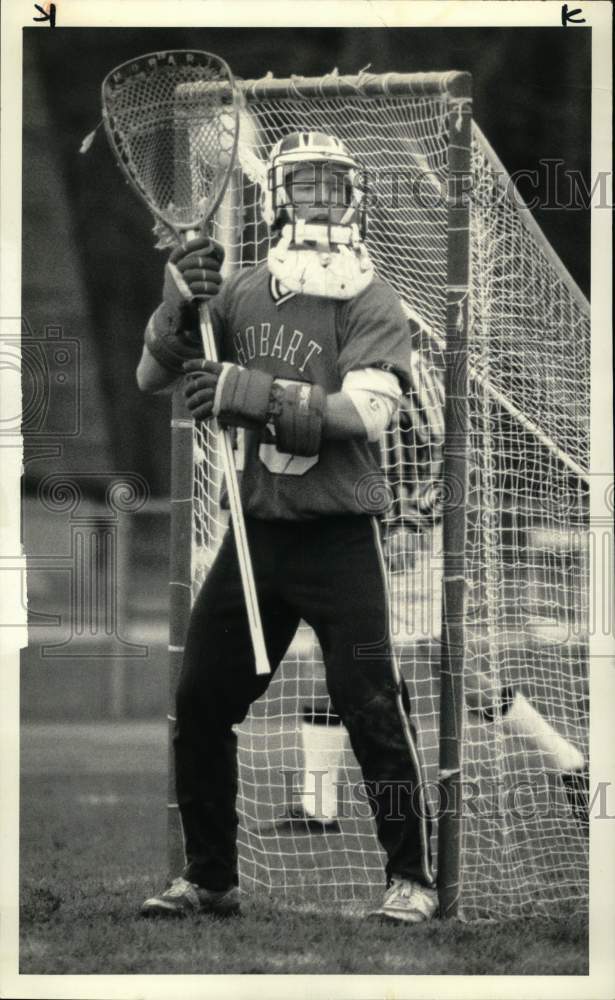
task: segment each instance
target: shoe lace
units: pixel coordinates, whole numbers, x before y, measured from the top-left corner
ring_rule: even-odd
[[[398,899],[405,901],[409,901],[414,893],[416,888],[412,882],[405,880],[394,880],[388,892],[388,897],[387,901],[391,902]]]
[[[180,876],[173,880],[170,885],[165,891],[165,895],[168,897],[177,897],[185,894],[187,889],[191,888],[191,884],[187,880]]]

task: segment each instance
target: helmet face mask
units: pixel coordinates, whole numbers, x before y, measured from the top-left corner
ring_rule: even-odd
[[[274,205],[281,204],[289,207],[293,214],[308,221],[330,221],[340,224],[350,207],[355,215],[353,177],[346,166],[336,163],[307,161],[296,166],[290,166],[283,168],[282,190],[274,191]]]
[[[262,214],[274,238],[268,254],[268,268],[287,290],[303,294],[335,299],[352,299],[372,281],[374,268],[363,240],[366,229],[366,219],[363,176],[358,164],[340,140],[322,132],[303,132],[287,135],[274,146],[268,161],[266,189],[262,193]]]
[[[298,219],[323,224],[329,229],[333,226],[354,227],[353,238],[360,241],[365,237],[366,221],[363,173],[343,143],[337,138],[319,132],[291,133],[278,142],[270,154],[267,172],[267,188],[263,200],[263,216],[273,233],[278,232],[287,224],[295,224]]]

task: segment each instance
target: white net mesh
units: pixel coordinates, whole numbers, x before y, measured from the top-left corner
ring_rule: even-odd
[[[494,692],[511,685],[578,749],[587,753],[587,512],[589,312],[532,226],[507,196],[497,163],[478,131],[474,130],[471,245],[470,414],[470,486],[467,498],[465,677]],[[419,363],[417,390],[381,443],[391,502],[384,523],[392,608],[393,640],[409,690],[432,803],[437,803],[442,548],[439,510],[433,487],[441,477],[441,389],[444,360],[447,278],[447,97],[374,96],[302,97],[297,86],[292,99],[258,98],[242,116],[239,163],[217,219],[215,236],[226,245],[228,268],[250,265],[265,258],[270,243],[259,210],[258,163],[282,134],[316,128],[342,138],[371,176],[368,246],[377,270],[397,291],[417,324],[409,325],[408,349]],[[311,630],[303,625],[266,693],[239,728],[240,788],[240,868],[243,887],[343,900],[364,899],[383,888],[383,860],[360,790],[357,764],[339,726],[305,725],[304,714],[330,712],[320,651]],[[462,916],[511,916],[528,912],[552,912],[587,897],[586,837],[559,776],[533,739],[512,735],[507,719],[498,712],[490,720],[466,709],[461,739],[465,801],[460,873]],[[195,593],[213,558],[228,518],[219,505],[221,471],[209,430],[195,429],[193,575]],[[317,814],[336,810],[340,833],[288,830],[279,822],[290,807],[300,804],[303,789]],[[330,782],[337,782],[337,805],[331,806]],[[311,775],[304,790],[304,762]]]
[[[477,129],[473,149],[471,361],[481,378],[470,381],[470,493],[468,498],[466,643],[465,674],[485,676],[496,688],[504,682],[521,691],[551,724],[587,756],[588,726],[588,493],[586,476],[579,474],[589,466],[589,312],[556,268],[527,220],[527,210],[518,210],[508,198],[500,168]],[[533,741],[511,736],[502,718],[480,724],[469,714],[463,733],[463,777],[481,791],[474,808],[465,809],[461,867],[463,909],[474,915],[502,915],[559,911],[566,900],[586,900],[587,864],[585,833],[574,815],[562,781]]]

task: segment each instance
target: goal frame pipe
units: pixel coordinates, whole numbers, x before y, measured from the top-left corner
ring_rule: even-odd
[[[399,96],[416,97],[465,97],[469,73],[452,70],[443,72],[405,73],[394,72],[379,74],[364,72],[353,75],[339,75],[335,71],[320,77],[309,77],[293,76],[289,78],[276,78],[271,74],[259,79],[236,81],[247,102],[271,99],[297,99],[345,97],[363,97],[367,98]]]
[[[443,535],[444,562],[443,569],[441,663],[440,670],[440,741],[439,746],[440,810],[438,830],[438,886],[440,913],[443,918],[457,917],[460,898],[460,857],[462,833],[462,786],[461,773],[464,693],[466,582],[466,508],[468,492],[468,451],[469,419],[468,384],[468,337],[471,251],[470,241],[472,165],[471,158],[472,111],[472,77],[463,73],[463,80],[457,80],[456,94],[448,113],[449,137],[449,171],[448,180],[445,411]]]
[[[183,832],[176,795],[173,742],[175,725],[175,697],[183,660],[184,647],[192,606],[192,562],[191,557],[193,484],[192,479],[193,421],[185,404],[182,385],[175,389],[172,397],[171,442],[170,536],[169,623],[168,730],[167,752],[168,758],[167,801],[167,862],[170,875],[177,875],[184,866]]]
[[[469,74],[463,71],[452,70],[443,72],[391,73],[377,74],[366,72],[349,75],[340,75],[335,71],[320,77],[304,77],[296,75],[286,78],[275,78],[271,72],[262,78],[244,80],[236,78],[235,83],[247,103],[267,100],[354,97],[364,98],[404,96],[418,98],[422,97],[463,98],[466,91],[466,82]],[[231,97],[231,90],[227,81],[210,85],[222,89],[222,98]]]

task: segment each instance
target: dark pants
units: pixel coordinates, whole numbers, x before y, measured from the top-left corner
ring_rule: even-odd
[[[409,701],[406,687],[397,670],[390,650],[386,588],[377,522],[367,516],[348,515],[303,522],[246,521],[262,620],[272,672],[283,658],[302,618],[313,628],[321,644],[331,702],[345,725],[362,772],[381,844],[387,854],[387,878],[395,874],[432,884],[429,844],[430,825],[420,788],[419,760],[414,731],[408,719]],[[183,874],[193,882],[213,890],[237,884],[236,815],[237,770],[235,725],[244,719],[252,702],[264,693],[272,677],[256,675],[234,541],[230,530],[193,607],[177,696],[175,741],[176,783],[188,864]],[[402,803],[403,816],[391,809],[391,801]]]

